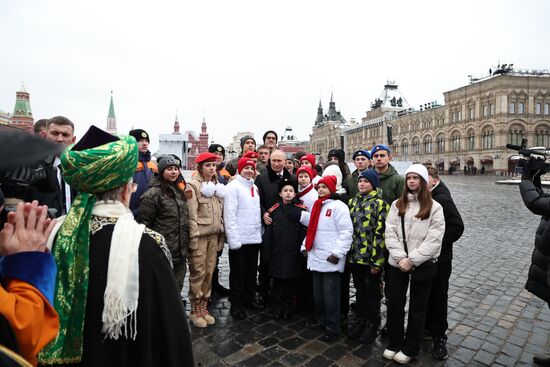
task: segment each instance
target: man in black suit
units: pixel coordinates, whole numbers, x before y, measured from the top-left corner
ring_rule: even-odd
[[[60,162],[59,157],[51,157],[41,163],[49,170],[49,174],[54,175],[57,179],[57,184],[54,192],[42,192],[35,190],[32,194],[32,200],[38,200],[40,205],[47,205],[50,210],[50,216],[57,217],[67,214],[71,205],[72,199],[76,196],[76,192],[63,180],[60,167]],[[62,145],[66,147],[74,143],[76,139],[74,132],[74,123],[67,118],[62,116],[57,116],[47,120],[46,127],[45,139],[54,143]]]

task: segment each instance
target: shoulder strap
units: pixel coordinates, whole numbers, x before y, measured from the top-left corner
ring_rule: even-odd
[[[404,216],[405,215],[401,216],[401,223],[402,233],[403,239],[404,249],[408,256],[408,250],[406,238],[405,233],[405,225]]]

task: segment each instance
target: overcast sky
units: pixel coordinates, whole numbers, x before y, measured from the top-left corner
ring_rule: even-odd
[[[408,102],[414,106],[434,100],[443,101],[443,92],[468,84],[468,74],[480,76],[499,63],[514,63],[515,68],[550,69],[549,26],[550,1],[377,1],[226,1],[36,1],[0,1],[0,15],[2,55],[0,59],[0,109],[12,113],[15,101],[15,92],[23,80],[30,95],[34,119],[63,115],[76,122],[76,134],[80,137],[91,123],[105,129],[110,92],[114,90],[115,108],[119,132],[127,132],[131,126],[143,128],[153,136],[153,151],[158,147],[158,133],[171,133],[177,109],[181,128],[199,131],[204,111],[211,139],[226,145],[237,131],[252,130],[258,140],[266,129],[275,129],[281,134],[289,124],[300,139],[307,139],[313,125],[319,98],[327,108],[332,90],[336,105],[346,119],[363,117],[388,80],[395,80]]]

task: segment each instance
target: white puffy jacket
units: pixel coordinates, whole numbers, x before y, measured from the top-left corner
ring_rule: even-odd
[[[316,233],[312,249],[307,253],[307,269],[319,272],[343,272],[345,267],[346,255],[350,248],[352,242],[353,226],[350,215],[348,206],[339,200],[327,199],[322,206]],[[305,225],[309,224],[310,212],[302,212],[301,222]],[[335,265],[326,260],[331,254],[339,258],[339,262]],[[305,250],[305,239],[302,246],[302,251]]]
[[[318,194],[314,187],[307,193],[299,198],[304,204],[307,208],[307,212],[311,212],[313,205],[318,198]],[[300,187],[298,190],[300,192],[304,191]]]
[[[258,190],[253,180],[248,180],[237,174],[234,179],[226,186],[226,191],[224,197],[224,209],[223,213],[226,239],[230,249],[238,249],[244,244],[260,244],[262,241],[262,234],[260,200]]]
[[[422,220],[416,216],[420,207],[420,205],[416,195],[408,194],[409,206],[405,214],[405,237],[407,242],[408,256],[404,248],[402,231],[401,218],[398,214],[398,210],[396,206],[397,200],[392,203],[389,213],[386,219],[385,242],[387,248],[389,252],[389,264],[395,267],[399,267],[398,263],[403,259],[408,257],[416,268],[426,261],[435,261],[438,257],[441,251],[442,241],[445,230],[445,221],[442,206],[432,199],[432,208],[429,218]]]

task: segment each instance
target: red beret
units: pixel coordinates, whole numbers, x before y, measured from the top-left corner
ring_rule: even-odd
[[[242,158],[259,158],[259,154],[257,152],[253,151],[249,151],[243,155]]]
[[[215,162],[218,158],[218,156],[212,153],[208,152],[203,152],[198,155],[195,161],[197,163],[211,162]]]

